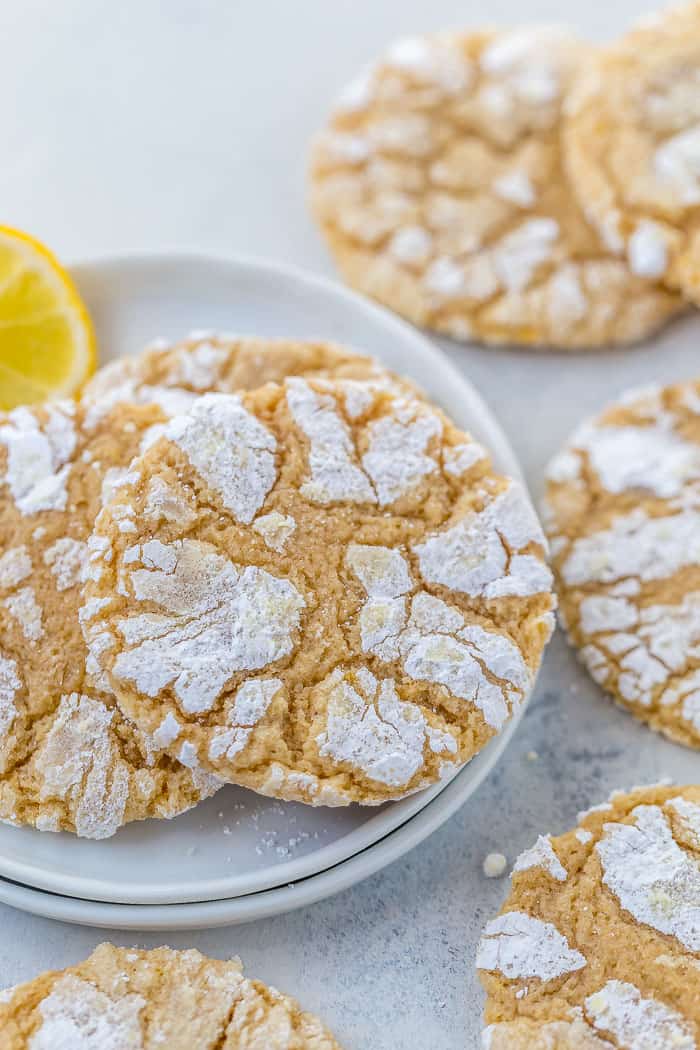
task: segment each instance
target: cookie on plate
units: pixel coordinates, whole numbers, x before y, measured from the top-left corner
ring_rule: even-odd
[[[593,678],[622,705],[672,739],[700,748],[700,382],[628,392],[596,418],[581,425],[548,467],[544,513],[559,596],[561,622]]]
[[[589,220],[595,224],[612,252],[625,256],[634,272],[667,282],[700,303],[700,40],[700,3],[693,3],[647,19],[615,45],[600,51],[583,66],[567,101],[564,140],[568,174]]]
[[[475,754],[507,722],[531,689],[552,622],[553,597],[540,526],[520,485],[493,472],[483,449],[426,402],[398,397],[372,385],[293,378],[241,396],[209,394],[169,424],[162,438],[131,466],[130,477],[100,514],[93,539],[94,557],[82,619],[88,642],[129,717],[176,758],[268,795],[318,804],[381,803],[435,782]]]
[[[484,1050],[633,1050],[695,1050],[700,1043],[700,926],[697,919],[700,890],[700,787],[658,786],[614,793],[609,802],[579,816],[579,827],[559,837],[543,836],[517,860],[512,873],[512,890],[499,916],[487,924],[477,950],[476,964],[487,993]]]
[[[348,283],[414,322],[459,339],[574,349],[630,342],[648,336],[679,308],[679,299],[611,253],[586,221],[563,172],[560,142],[561,102],[577,67],[590,61],[590,49],[561,29],[543,27],[506,32],[446,33],[397,41],[377,64],[347,90],[312,149],[310,204],[335,260]]]
[[[106,686],[92,677],[79,621],[83,577],[91,555],[87,543],[103,498],[127,476],[129,463],[147,436],[166,421],[158,407],[119,406],[94,418],[90,408],[67,401],[21,408],[0,416],[0,819],[46,830],[68,830],[87,837],[104,838],[126,822],[151,816],[172,817],[214,791],[216,779],[180,765],[122,716]]]
[[[178,951],[163,946],[149,951],[118,947],[105,943],[98,946],[87,960],[63,971],[48,972],[0,994],[0,1034],[3,1050],[89,1050],[211,1050],[215,1047],[230,1050],[258,1047],[279,1050],[340,1050],[327,1029],[295,1001],[262,983],[244,977],[239,960],[222,961],[210,959],[193,949]]]
[[[171,344],[159,341],[137,354],[126,355],[99,369],[83,390],[82,401],[98,402],[102,411],[118,403],[157,404],[170,416],[186,411],[198,396],[207,392],[231,393],[258,388],[268,382],[280,382],[289,376],[371,381],[397,389],[408,389],[409,383],[391,374],[373,358],[337,344],[327,342],[230,336],[195,332],[190,338]]]

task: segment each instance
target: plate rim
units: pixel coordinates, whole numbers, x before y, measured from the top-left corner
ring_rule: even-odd
[[[176,273],[213,268],[233,280],[243,272],[249,280],[281,280],[294,288],[300,285],[307,294],[320,294],[328,301],[333,299],[360,313],[388,338],[397,338],[412,351],[406,374],[411,374],[411,361],[417,359],[434,365],[438,360],[443,374],[449,378],[465,402],[465,415],[474,416],[480,430],[488,433],[487,444],[497,465],[522,481],[522,473],[513,450],[497,420],[471,382],[428,337],[379,305],[330,280],[291,265],[248,255],[226,256],[187,252],[147,252],[97,256],[68,265],[79,286],[85,281],[108,282],[120,271],[143,270],[147,276],[169,271]],[[167,892],[150,884],[132,883],[115,893],[115,884],[99,878],[53,873],[48,867],[0,857],[0,877],[44,893],[100,901],[120,907],[172,907],[234,899],[270,892],[295,881],[297,885],[341,865],[373,848],[403,829],[466,773],[468,781],[460,803],[465,801],[496,762],[513,734],[526,707],[527,699],[506,728],[448,781],[433,786],[397,803],[411,812],[373,840],[334,860],[323,859],[321,867],[314,868],[311,860],[323,850],[269,868],[269,876],[260,879],[260,888],[231,892],[237,877],[221,877],[207,881],[203,891],[201,880],[181,882],[177,900],[168,899],[176,892],[170,882]],[[486,767],[473,777],[473,763]],[[352,837],[357,829],[341,837],[338,843]],[[322,848],[331,851],[334,843]],[[366,823],[375,823],[371,816]]]
[[[492,768],[492,764],[484,764],[466,792],[460,789],[459,781],[464,769],[434,798],[408,821],[373,844],[330,868],[293,883],[237,897],[209,901],[166,904],[124,904],[92,900],[54,893],[0,877],[0,902],[20,910],[57,921],[101,928],[149,932],[220,928],[270,918],[312,905],[349,889],[399,860],[445,824],[482,785]],[[499,745],[496,761],[507,748],[525,712],[523,706],[504,732],[493,740]]]

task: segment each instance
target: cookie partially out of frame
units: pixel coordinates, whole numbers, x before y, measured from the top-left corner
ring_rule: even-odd
[[[475,961],[487,994],[484,1050],[696,1050],[700,1044],[700,926],[697,921],[700,892],[700,787],[659,786],[615,793],[608,802],[580,816],[578,828],[558,837],[543,836],[515,862],[511,892],[499,916],[486,924]]]
[[[549,465],[544,513],[559,596],[561,621],[590,674],[619,703],[663,734],[688,745],[700,748],[700,381],[627,393],[597,416],[581,425]]]
[[[68,830],[85,837],[105,838],[129,821],[151,817],[173,817],[213,792],[220,784],[214,777],[178,764],[120,713],[107,684],[92,672],[79,621],[83,582],[91,556],[88,540],[104,497],[127,476],[132,457],[167,419],[158,407],[121,405],[104,411],[66,401],[39,406],[21,407],[0,416],[0,819],[51,831]]]
[[[568,98],[564,140],[567,172],[584,210],[609,247],[638,273],[681,289],[687,298],[700,303],[700,75],[700,3],[695,2],[646,19],[619,42],[596,53],[581,69]]]
[[[165,947],[148,951],[116,947],[107,943],[100,945],[86,961],[65,970],[45,973],[26,983],[0,993],[0,1041],[4,1050],[59,1050],[82,1047],[98,1050],[233,1050],[339,1050],[337,1042],[317,1018],[303,1011],[297,1002],[260,982],[244,978],[239,960],[220,961],[207,958],[195,950],[178,951]]]
[[[492,343],[577,349],[631,342],[649,335],[679,308],[679,299],[653,278],[610,251],[586,219],[563,171],[560,118],[563,99],[576,71],[588,65],[592,50],[561,29],[541,27],[521,30],[448,33],[399,40],[346,91],[314,145],[310,173],[310,204],[336,263],[349,284],[420,325],[460,339]]]

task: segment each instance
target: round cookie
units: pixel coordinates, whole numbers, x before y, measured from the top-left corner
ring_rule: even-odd
[[[182,762],[197,762],[217,775],[268,795],[318,804],[379,803],[424,787],[474,755],[503,725],[529,692],[552,624],[551,575],[544,561],[544,537],[520,486],[492,472],[485,451],[425,402],[396,397],[372,385],[293,378],[242,396],[205,394],[188,414],[171,421],[162,438],[132,466],[132,480],[119,489],[97,520],[94,541],[104,551],[86,588],[84,630],[126,713]]]
[[[233,393],[257,388],[268,382],[280,382],[292,375],[313,378],[337,378],[375,382],[397,390],[409,390],[409,383],[391,374],[373,358],[333,343],[284,339],[242,338],[216,334],[194,333],[188,339],[171,344],[159,341],[138,354],[125,355],[98,370],[83,390],[82,401],[99,402],[102,411],[118,403],[157,404],[170,416],[188,411],[197,396],[207,392]]]
[[[194,949],[178,951],[165,947],[149,950],[118,948],[103,942],[87,960],[65,970],[44,973],[33,980],[0,994],[0,1028],[3,1050],[149,1050],[254,1050],[339,1050],[337,1042],[317,1018],[303,1011],[297,1002],[260,982],[244,978],[240,960],[219,961],[207,958]]]
[[[613,257],[587,223],[564,176],[560,145],[561,100],[578,65],[589,60],[589,49],[561,29],[541,28],[506,32],[449,33],[399,40],[369,72],[347,90],[312,150],[310,204],[335,260],[348,283],[417,323],[462,340],[575,349],[630,342],[649,335],[679,308],[679,300],[655,282],[633,273],[623,260]]]
[[[662,785],[615,793],[608,802],[580,816],[578,828],[558,837],[543,836],[515,862],[511,892],[499,916],[486,925],[477,950],[476,965],[487,993],[483,1050],[696,1050],[700,1043],[700,927],[697,916],[700,893],[700,786],[676,787]]]
[[[564,137],[564,152],[568,175],[590,222],[595,224],[611,251],[626,258],[634,272],[679,288],[696,303],[700,302],[700,162],[700,3],[694,3],[647,19],[618,43],[596,54],[583,66],[567,101]]]
[[[166,420],[157,407],[119,406],[94,419],[90,409],[66,400],[42,406],[22,407],[0,417],[0,819],[46,830],[69,830],[86,837],[101,838],[111,835],[125,822],[151,816],[172,817],[213,792],[218,783],[212,776],[178,765],[122,716],[105,684],[92,677],[79,621],[83,579],[90,562],[89,537],[103,497],[128,474],[128,465],[146,436]]]
[[[621,704],[650,725],[675,740],[700,748],[700,381],[631,392],[604,410],[600,416],[581,425],[548,467],[544,513],[559,597],[561,623],[593,678]]]

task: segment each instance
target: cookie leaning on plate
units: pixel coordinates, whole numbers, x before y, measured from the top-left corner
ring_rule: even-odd
[[[446,33],[397,41],[371,70],[348,89],[313,147],[310,176],[310,204],[335,259],[348,283],[414,322],[460,339],[575,349],[630,342],[648,336],[679,308],[680,300],[612,255],[587,223],[564,174],[560,146],[561,103],[575,70],[590,61],[590,49],[562,30],[544,27],[510,32]]]
[[[157,404],[169,415],[181,413],[191,407],[196,397],[208,392],[230,393],[258,388],[268,382],[280,382],[289,376],[371,381],[395,390],[408,391],[410,384],[386,370],[373,358],[333,343],[314,341],[229,336],[213,334],[193,334],[190,338],[171,344],[159,342],[138,353],[123,356],[100,369],[83,390],[83,401],[98,402],[103,408],[120,403]]]
[[[258,1047],[279,1050],[339,1050],[337,1042],[319,1020],[302,1010],[296,1001],[261,983],[244,977],[239,960],[219,961],[205,957],[195,950],[178,951],[165,947],[148,951],[116,947],[104,942],[84,962],[60,972],[52,971],[0,994],[0,1037],[4,1050],[53,1050],[83,1047],[100,1050],[211,1050],[215,1047],[230,1050]]]
[[[187,414],[172,421],[159,441],[132,465],[131,476],[98,518],[93,541],[103,558],[93,564],[83,619],[87,639],[128,715],[174,756],[265,794],[319,804],[378,803],[429,785],[476,753],[501,728],[530,691],[552,623],[551,577],[544,561],[543,535],[520,486],[492,472],[485,451],[432,406],[367,385],[296,378],[242,396],[204,395]]]
[[[660,388],[632,391],[578,428],[549,466],[544,512],[560,602],[560,620],[593,678],[636,716],[673,739],[700,748],[700,381]]]
[[[681,289],[687,297],[700,304],[700,70],[700,3],[695,2],[647,19],[614,46],[602,50],[583,66],[568,98],[564,140],[567,171],[582,206],[613,252],[626,256],[634,270]]]
[[[611,1050],[618,1047],[652,1050],[695,1050],[700,1043],[700,928],[696,919],[700,889],[700,787],[656,786],[615,793],[608,802],[580,816],[578,828],[555,838],[543,836],[517,860],[512,873],[512,890],[499,916],[487,924],[477,951],[476,964],[487,993],[483,1047],[492,1050]]]
[[[0,819],[48,830],[69,830],[86,837],[105,838],[129,821],[155,816],[172,817],[213,792],[219,782],[176,763],[124,718],[104,685],[91,676],[78,616],[82,601],[82,581],[90,557],[87,542],[104,496],[127,475],[128,465],[153,427],[164,424],[166,416],[155,406],[119,406],[104,413],[65,400],[44,406],[22,407],[0,416]]]

